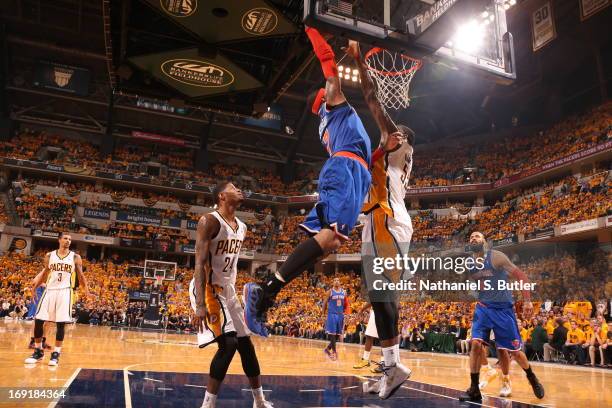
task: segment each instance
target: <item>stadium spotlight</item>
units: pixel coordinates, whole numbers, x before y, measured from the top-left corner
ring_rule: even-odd
[[[484,34],[483,25],[479,24],[476,20],[470,20],[469,22],[459,27],[452,40],[455,49],[469,53],[471,53],[479,49],[482,45]]]

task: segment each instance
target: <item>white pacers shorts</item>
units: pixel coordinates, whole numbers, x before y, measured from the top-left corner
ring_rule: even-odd
[[[36,312],[35,319],[60,323],[73,323],[72,314],[73,292],[72,288],[64,288],[62,289],[46,289],[43,293],[38,303]]]
[[[220,336],[226,333],[235,332],[239,338],[251,335],[251,331],[247,328],[244,316],[244,309],[237,295],[233,285],[222,287],[209,285],[206,289],[205,298],[205,304],[207,309],[208,317],[202,326],[202,332],[197,332],[199,348],[202,348],[213,342]],[[194,311],[196,310],[195,293],[195,280],[191,280],[189,290],[191,306]]]
[[[365,334],[367,336],[375,338],[378,338],[377,328],[375,322],[375,317],[374,310],[370,309],[369,319],[366,327]]]

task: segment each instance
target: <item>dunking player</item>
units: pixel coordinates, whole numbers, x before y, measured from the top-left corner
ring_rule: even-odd
[[[272,279],[262,286],[252,283],[245,285],[246,321],[252,331],[267,337],[267,331],[264,326],[265,312],[272,304],[274,299],[280,290],[293,279],[315,264],[317,260],[338,249],[343,241],[347,239],[356,222],[371,181],[369,170],[371,151],[370,140],[357,113],[348,103],[341,89],[334,52],[331,47],[316,29],[307,27],[306,33],[320,62],[326,81],[325,89],[320,89],[314,98],[311,111],[320,117],[319,136],[330,157],[321,170],[318,185],[319,199],[300,227],[312,236],[297,246]]]
[[[359,43],[349,40],[348,54],[354,58],[360,75],[362,91],[369,109],[381,133],[380,145],[372,156],[372,184],[363,208],[366,217],[362,234],[362,253],[373,257],[394,258],[408,253],[413,230],[411,219],[406,208],[404,200],[412,167],[413,148],[415,136],[413,131],[405,126],[395,124],[384,110],[376,96],[376,87],[369,75],[360,52]],[[369,388],[369,392],[378,392],[380,398],[385,399],[391,396],[411,374],[411,370],[400,363],[399,347],[399,323],[398,300],[394,293],[378,293],[368,286],[370,302],[374,311],[375,322],[383,353],[383,375],[379,381]],[[405,270],[393,269],[385,272],[382,276],[386,281],[399,282]],[[366,277],[372,271],[364,271]]]
[[[499,289],[499,282],[506,282],[511,278],[528,284],[528,276],[509,260],[507,256],[500,251],[489,249],[483,234],[479,232],[473,232],[469,238],[470,250],[475,258],[484,258],[484,264],[481,269],[475,268],[470,271],[470,279],[480,281],[483,289],[490,283],[491,290],[479,290],[478,295],[478,301],[476,305],[473,318],[470,360],[471,384],[465,394],[460,397],[460,401],[480,401],[482,397],[479,387],[479,373],[483,356],[482,351],[483,344],[487,344],[491,329],[495,337],[502,374],[502,387],[499,395],[506,398],[512,394],[511,385],[509,377],[510,355],[514,358],[524,371],[536,397],[540,399],[544,397],[545,390],[534,373],[525,354],[521,350],[521,339],[513,306],[513,298],[511,292],[506,289]],[[523,290],[523,313],[529,317],[533,311],[529,290]]]
[[[209,379],[202,407],[207,408],[215,407],[219,389],[236,351],[240,353],[243,369],[251,385],[254,401],[253,408],[269,408],[273,405],[265,400],[261,384],[259,363],[244,320],[244,311],[235,291],[235,284],[240,250],[247,230],[246,225],[235,216],[235,211],[244,199],[242,192],[231,183],[226,182],[218,184],[213,192],[214,200],[219,209],[201,217],[197,227],[195,276],[190,285],[190,295],[192,307],[195,312],[193,324],[198,330],[198,340],[201,348],[216,341],[219,347],[211,362]]]
[[[65,334],[65,323],[72,323],[72,308],[77,280],[79,285],[83,287],[83,294],[86,298],[89,294],[88,285],[82,270],[82,260],[80,256],[69,249],[71,244],[71,236],[66,233],[61,233],[58,240],[60,245],[57,250],[47,253],[44,260],[42,272],[37,275],[33,282],[32,294],[35,296],[37,288],[46,281],[46,288],[39,300],[35,316],[34,334],[35,350],[31,356],[25,360],[25,364],[34,364],[41,360],[44,356],[42,345],[45,320],[57,323],[55,348],[51,355],[48,365],[57,367]]]
[[[333,282],[333,286],[323,304],[323,314],[327,313],[327,318],[325,328],[327,334],[330,341],[329,345],[324,350],[327,356],[333,361],[337,360],[337,356],[336,343],[339,338],[344,332],[344,315],[347,311],[348,307],[348,298],[344,289],[341,288],[339,279],[335,278]]]

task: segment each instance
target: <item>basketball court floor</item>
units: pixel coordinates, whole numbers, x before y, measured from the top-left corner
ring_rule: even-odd
[[[0,388],[67,387],[66,396],[58,400],[10,402],[5,396],[0,402],[1,407],[200,407],[204,395],[210,361],[216,349],[214,345],[199,350],[195,344],[195,336],[136,331],[77,325],[68,328],[59,367],[47,367],[48,352],[43,363],[30,367],[22,362],[31,352],[26,348],[32,331],[32,323],[0,322]],[[393,398],[383,401],[376,396],[364,395],[361,384],[373,375],[368,369],[354,370],[352,366],[360,356],[361,346],[339,344],[339,361],[331,362],[323,355],[324,342],[280,337],[254,338],[263,376],[263,386],[267,397],[277,408],[296,407],[475,407],[481,404],[460,403],[456,397],[469,384],[468,359],[462,356],[402,351],[402,359],[413,371],[412,377]],[[534,397],[521,369],[514,362],[512,366],[513,396],[509,399],[496,398],[500,383],[496,380],[487,387],[482,407],[612,407],[612,371],[534,362],[534,369],[546,388],[546,397],[540,401]],[[219,396],[218,407],[252,407],[252,397],[237,354]],[[378,359],[378,351],[375,347],[371,356]]]

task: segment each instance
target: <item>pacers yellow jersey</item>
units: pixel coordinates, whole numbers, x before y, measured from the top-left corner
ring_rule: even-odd
[[[405,205],[404,200],[409,182],[412,166],[412,162],[413,148],[407,143],[402,143],[395,151],[387,152],[372,165],[372,183],[362,210],[366,214],[377,208],[381,208],[388,216],[394,218],[398,221],[411,224],[411,220]]]

